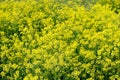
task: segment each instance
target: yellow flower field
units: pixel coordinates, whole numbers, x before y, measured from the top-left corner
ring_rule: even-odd
[[[0,0],[0,80],[120,80],[120,0]]]

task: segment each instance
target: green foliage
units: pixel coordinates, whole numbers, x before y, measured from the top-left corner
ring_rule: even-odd
[[[83,5],[87,8],[90,9],[88,8],[92,8],[90,7],[97,3],[100,3],[102,5],[111,5],[109,6],[111,9],[112,10],[116,13],[119,13],[120,11],[120,1],[118,0],[81,0],[81,5]]]
[[[109,0],[104,0],[105,2],[94,1],[89,3],[79,0],[5,0],[1,0],[0,3],[0,76],[1,80],[109,80],[120,79],[120,34],[120,15],[117,0],[114,0],[116,4],[112,4]],[[89,11],[88,8],[85,4],[90,4]]]
[[[107,4],[109,4],[112,10],[116,12],[117,13],[119,13],[120,11],[120,1],[118,0],[99,0],[100,3],[104,5]]]

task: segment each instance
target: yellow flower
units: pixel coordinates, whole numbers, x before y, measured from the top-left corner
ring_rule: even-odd
[[[111,59],[107,58],[104,60],[109,64],[111,64]]]
[[[5,76],[5,72],[3,71],[0,73],[3,78]]]
[[[35,69],[35,73],[38,74],[40,73],[40,68],[36,68],[38,69]]]

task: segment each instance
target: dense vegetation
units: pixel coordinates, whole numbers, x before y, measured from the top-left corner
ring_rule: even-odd
[[[0,79],[3,80],[120,80],[120,0],[0,0]]]

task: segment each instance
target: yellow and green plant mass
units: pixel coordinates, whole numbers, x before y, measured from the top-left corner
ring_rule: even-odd
[[[120,80],[120,0],[0,0],[0,80]]]

